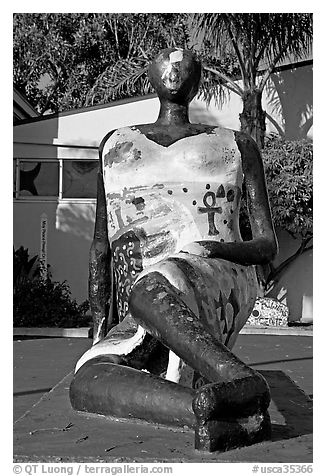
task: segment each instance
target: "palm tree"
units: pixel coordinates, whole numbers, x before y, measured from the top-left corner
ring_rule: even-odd
[[[263,148],[266,125],[266,115],[262,107],[262,94],[270,76],[280,62],[286,58],[297,59],[306,55],[312,47],[312,14],[290,13],[242,13],[238,14],[196,13],[194,14],[148,14],[146,18],[146,27],[140,22],[137,15],[128,15],[131,22],[133,43],[126,56],[121,56],[114,66],[110,65],[97,80],[88,95],[88,104],[95,104],[99,98],[106,101],[152,92],[151,87],[146,77],[146,66],[159,47],[178,46],[196,50],[203,60],[204,71],[200,94],[208,102],[213,98],[222,103],[230,91],[241,96],[243,103],[243,110],[240,116],[241,129],[251,135],[256,141],[259,147]],[[121,25],[117,25],[116,34],[120,34]],[[167,25],[170,27],[168,36],[166,35]],[[171,20],[175,26],[172,30]],[[165,44],[162,40],[165,35]]]
[[[192,47],[200,52],[204,53],[205,60],[204,67],[206,74],[205,92],[208,99],[221,93],[221,87],[226,88],[241,97],[243,102],[243,110],[240,115],[241,130],[250,134],[256,141],[259,147],[263,148],[266,125],[266,114],[262,107],[262,94],[270,76],[280,62],[289,57],[295,59],[305,56],[312,47],[313,30],[312,25],[312,14],[290,13],[220,13],[197,13],[191,15],[189,26],[191,33]],[[234,74],[237,66],[241,81],[234,81]],[[217,68],[210,66],[215,63],[219,63]],[[211,85],[215,86],[210,94],[209,90]],[[232,62],[234,67],[230,69]]]

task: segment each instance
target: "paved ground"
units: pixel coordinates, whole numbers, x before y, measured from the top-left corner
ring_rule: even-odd
[[[14,357],[13,386],[14,398],[13,402],[14,412],[14,422],[29,409],[41,398],[43,394],[49,391],[74,368],[74,365],[80,356],[90,347],[91,343],[90,339],[84,338],[15,338],[14,343]]]
[[[165,460],[198,461],[260,461],[291,462],[295,461],[308,462],[312,461],[312,415],[308,396],[312,397],[312,336],[240,335],[234,351],[240,358],[253,367],[262,370],[271,387],[273,402],[271,409],[274,436],[272,442],[240,450],[236,450],[219,455],[211,455],[203,459],[193,452],[193,434],[189,432],[176,432],[163,428],[155,429],[148,425],[138,425],[76,415],[70,409],[67,391],[71,377],[70,373],[79,357],[90,345],[91,341],[85,338],[50,338],[46,339],[14,338],[14,415],[16,440],[15,445],[15,452],[22,461],[26,458],[34,461],[59,455],[65,459],[85,461],[89,458],[96,456],[98,461],[112,461],[117,459],[139,461]],[[62,432],[68,422],[72,424],[71,430]],[[103,447],[97,445],[96,441],[101,441]],[[55,386],[54,390],[48,393]]]

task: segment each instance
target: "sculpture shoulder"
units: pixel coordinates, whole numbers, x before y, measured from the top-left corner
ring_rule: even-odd
[[[102,158],[103,152],[107,145],[109,148],[114,147],[116,142],[133,140],[134,134],[135,126],[126,126],[124,127],[123,127],[112,130],[105,135],[100,144],[99,148],[99,152],[100,158]],[[110,141],[111,137],[113,139]]]
[[[248,141],[249,144],[250,141],[254,142],[248,134],[228,128],[217,125],[195,124],[195,130],[200,134],[204,133],[210,136],[216,137],[216,140],[219,141],[224,139],[231,142],[235,141],[239,147],[239,143],[245,147]]]
[[[208,136],[213,136],[218,143],[222,143],[229,144],[230,147],[232,147],[236,144],[240,152],[242,158],[249,155],[254,150],[259,153],[258,147],[255,142],[251,137],[251,136],[243,132],[224,127],[218,126],[219,125],[213,126],[203,125],[204,131]]]
[[[107,141],[117,130],[118,129],[114,129],[107,133],[102,140],[99,146],[99,155],[101,159],[104,147]]]

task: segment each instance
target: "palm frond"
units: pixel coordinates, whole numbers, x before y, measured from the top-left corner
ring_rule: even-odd
[[[213,100],[218,107],[222,107],[223,104],[229,99],[230,95],[230,91],[225,86],[225,82],[216,77],[213,73],[207,73],[203,75],[199,91],[198,97],[206,102],[207,105]]]
[[[225,20],[225,14],[217,14],[205,13],[203,14],[192,14],[189,23],[189,30],[190,28],[189,37],[190,47],[201,52],[206,49],[211,58],[219,59],[230,54],[234,55],[234,51],[230,41]]]
[[[148,62],[142,58],[134,58],[130,60],[122,60],[118,62],[110,72],[106,85],[108,88],[108,94],[113,96],[125,94],[133,94],[137,89],[141,89],[143,94],[147,94],[151,87],[146,73],[147,71],[147,66]]]
[[[241,69],[246,69],[245,73],[249,76],[254,65],[257,69],[263,59],[266,63],[266,68],[276,65],[290,55],[295,60],[299,59],[311,51],[313,35],[313,21],[312,14],[306,13],[236,13],[232,14],[210,13],[200,13],[191,15],[190,25],[191,31],[191,39],[194,49],[205,49],[219,59],[227,57],[231,54],[235,54],[240,64]]]
[[[103,102],[113,101],[125,97],[131,97],[137,95],[143,95],[153,91],[146,74],[147,70],[148,60],[144,58],[133,58],[129,59],[120,59],[115,65],[108,68],[98,77],[93,87],[88,94],[86,101],[87,105],[97,104],[99,99]]]

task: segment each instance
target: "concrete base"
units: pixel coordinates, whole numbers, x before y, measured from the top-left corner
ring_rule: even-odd
[[[185,427],[180,430],[168,428],[160,425],[152,425],[137,421],[120,420],[75,412],[70,405],[68,392],[73,373],[68,375],[17,421],[14,427],[14,462],[175,462],[215,462],[309,463],[313,461],[312,448],[312,402],[301,389],[296,386],[290,378],[280,371],[267,370],[261,372],[267,380],[271,390],[272,402],[269,410],[272,423],[272,441],[260,443],[252,446],[221,453],[200,453],[194,449],[194,432]]]

